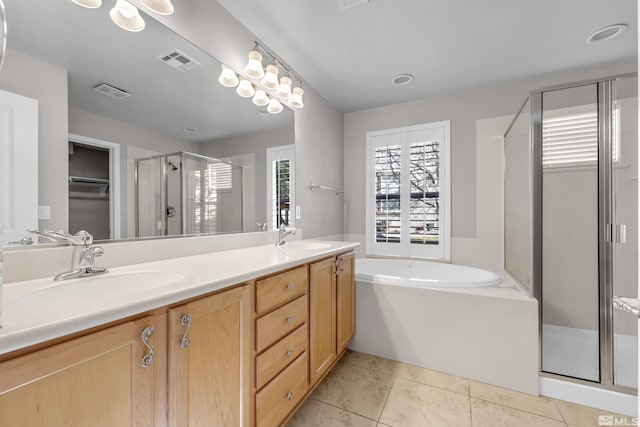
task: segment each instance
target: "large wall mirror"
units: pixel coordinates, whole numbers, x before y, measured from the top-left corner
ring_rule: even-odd
[[[0,74],[0,90],[38,100],[38,162],[28,167],[36,168],[39,179],[35,189],[25,188],[28,180],[14,179],[12,188],[3,190],[6,205],[6,194],[39,194],[37,205],[24,215],[35,217],[35,227],[74,230],[85,229],[99,239],[116,239],[188,234],[253,231],[264,223],[273,228],[271,217],[286,213],[293,203],[293,194],[278,195],[281,205],[274,210],[268,188],[294,188],[280,183],[269,186],[268,153],[279,150],[294,150],[294,112],[285,107],[280,114],[273,114],[217,83],[221,63],[145,14],[146,29],[138,33],[123,31],[109,19],[109,2],[94,10],[80,7],[70,1],[32,0],[6,0],[9,32],[7,62]],[[278,158],[276,180],[288,175],[293,165]],[[18,243],[20,235],[5,232],[4,245]]]

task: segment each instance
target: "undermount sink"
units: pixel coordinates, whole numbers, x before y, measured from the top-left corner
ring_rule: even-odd
[[[109,273],[99,276],[73,279],[63,282],[57,282],[50,286],[33,291],[21,297],[22,301],[29,303],[54,303],[65,302],[90,298],[118,298],[140,291],[146,291],[180,282],[185,277],[181,274],[176,272],[160,271],[142,271],[126,273]]]
[[[295,241],[289,242],[289,246],[296,249],[303,250],[317,250],[326,249],[332,246],[328,243],[316,242],[307,242],[302,240]]]

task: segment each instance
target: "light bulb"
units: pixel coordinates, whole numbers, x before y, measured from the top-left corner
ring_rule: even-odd
[[[303,108],[304,106],[302,98],[302,96],[304,93],[303,89],[300,87],[295,87],[294,86],[292,95],[289,101],[289,105],[292,107],[297,108]]]
[[[268,96],[264,90],[258,88],[257,90],[256,88],[255,94],[252,100],[253,103],[258,106],[264,106],[270,103]]]
[[[265,75],[264,70],[262,66],[262,55],[259,51],[251,50],[248,55],[249,59],[247,64],[244,69],[244,73],[249,77],[257,79],[261,79]]]
[[[219,83],[223,86],[228,87],[234,87],[239,84],[239,80],[235,72],[231,69],[227,67],[223,64],[220,65],[222,70],[218,79]]]
[[[138,9],[126,0],[117,0],[116,4],[110,11],[110,16],[113,22],[121,28],[130,31],[135,32],[142,31],[145,27],[145,23],[139,13]]]
[[[283,107],[281,103],[275,98],[270,98],[269,103],[267,109],[268,112],[272,114],[277,114],[283,111]]]
[[[241,78],[238,86],[236,90],[236,92],[239,96],[244,97],[246,98],[251,97],[255,94],[255,90],[251,82],[243,78]]]
[[[174,7],[170,0],[141,0],[141,3],[150,10],[158,14],[163,15],[171,15],[174,11]]]
[[[279,69],[274,65],[269,64],[266,68],[266,73],[264,77],[261,81],[262,86],[270,90],[276,90],[278,87],[278,77]]]
[[[291,86],[292,82],[290,78],[285,76],[283,76],[280,80],[280,84],[275,94],[280,98],[284,100],[288,100],[292,97]]]
[[[81,6],[92,9],[98,8],[102,5],[102,0],[70,0],[74,3]]]

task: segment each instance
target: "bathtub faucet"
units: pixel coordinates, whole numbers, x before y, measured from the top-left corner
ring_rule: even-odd
[[[275,246],[283,246],[287,245],[286,237],[289,235],[295,235],[296,231],[296,229],[292,227],[286,227],[285,224],[281,224],[279,228],[279,236],[278,241]]]

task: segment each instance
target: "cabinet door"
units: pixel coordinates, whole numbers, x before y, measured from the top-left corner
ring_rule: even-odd
[[[339,256],[337,266],[337,353],[340,354],[347,346],[355,334],[355,253],[353,252]]]
[[[58,426],[153,426],[153,379],[155,362],[146,368],[142,366],[142,359],[149,351],[142,341],[142,333],[151,323],[151,316],[137,321],[132,321],[0,363],[0,426],[27,426],[31,427]],[[154,339],[150,336],[147,340],[152,347]]]
[[[337,357],[336,338],[336,272],[335,257],[310,264],[310,316],[309,320],[310,332],[310,384],[314,384],[322,376]]]
[[[168,346],[169,358],[168,376],[169,400],[169,424],[173,426],[241,426],[249,424],[250,390],[249,378],[250,356],[250,287],[246,285],[188,303],[169,310],[169,342]]]

